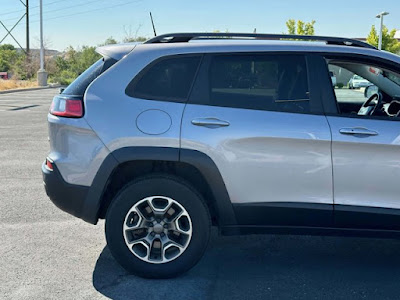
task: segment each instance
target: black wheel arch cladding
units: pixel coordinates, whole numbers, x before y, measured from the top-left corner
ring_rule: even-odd
[[[164,147],[124,147],[112,152],[105,158],[94,179],[91,187],[83,204],[81,218],[89,223],[96,224],[98,220],[104,194],[109,180],[119,165],[127,162],[151,160],[158,161],[183,162],[192,166],[197,169],[204,178],[210,189],[215,200],[214,204],[218,215],[218,226],[232,225],[236,225],[236,219],[231,201],[222,177],[214,161],[207,155],[199,151],[195,150]]]

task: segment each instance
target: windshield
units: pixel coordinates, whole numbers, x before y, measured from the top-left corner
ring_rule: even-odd
[[[384,76],[396,84],[400,86],[400,75],[392,73],[393,72],[385,71],[384,74]]]

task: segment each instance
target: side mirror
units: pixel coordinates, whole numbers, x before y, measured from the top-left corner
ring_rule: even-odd
[[[62,94],[65,89],[64,87],[60,88],[59,89],[59,94]]]
[[[379,91],[379,88],[378,87],[374,85],[370,85],[365,88],[364,93],[365,98],[370,98],[371,96]]]

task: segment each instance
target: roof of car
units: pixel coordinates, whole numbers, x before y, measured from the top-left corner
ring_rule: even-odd
[[[349,38],[324,36],[308,35],[278,34],[252,33],[238,33],[224,32],[226,33],[216,32],[211,33],[205,32],[186,32],[182,33],[170,33],[157,36],[146,41],[145,44],[154,43],[168,43],[187,42],[195,40],[213,39],[216,40],[242,39],[253,40],[276,40],[274,41],[284,40],[321,41],[331,45],[340,45],[355,46],[365,48],[370,48],[375,49],[375,47],[363,41]]]
[[[157,36],[143,43],[133,43],[114,45],[109,45],[97,48],[97,51],[104,56],[108,56],[118,60],[131,51],[136,48],[135,52],[142,51],[158,52],[160,56],[177,54],[192,53],[235,52],[255,52],[264,51],[287,52],[305,52],[340,53],[357,54],[378,57],[400,63],[400,56],[395,55],[385,51],[381,51],[364,42],[346,38],[315,36],[297,36],[277,34],[255,34],[233,33],[176,33]]]
[[[351,46],[329,45],[319,42],[289,41],[251,41],[235,40],[233,39],[229,41],[204,41],[184,43],[148,44],[143,44],[137,45],[137,49],[149,51],[160,51],[160,55],[192,53],[235,52],[260,52],[258,51],[284,52],[337,53],[355,54],[378,57],[400,63],[400,56],[388,52],[375,49],[357,47]]]

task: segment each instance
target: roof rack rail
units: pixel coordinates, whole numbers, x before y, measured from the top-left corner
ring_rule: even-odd
[[[153,43],[166,43],[189,42],[190,40],[213,39],[220,39],[235,38],[244,39],[267,40],[288,40],[292,39],[296,40],[313,41],[320,41],[325,42],[329,45],[342,45],[376,49],[375,47],[367,43],[358,40],[347,38],[333,37],[321,36],[299,35],[275,34],[242,33],[173,33],[169,34],[165,34],[157,36],[145,42],[146,44]]]

